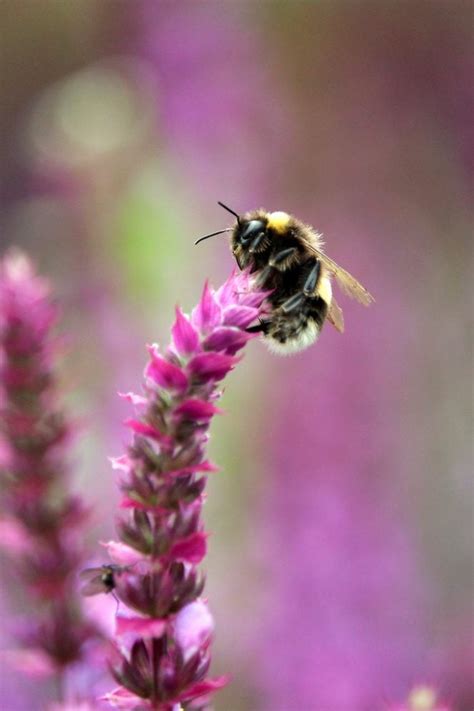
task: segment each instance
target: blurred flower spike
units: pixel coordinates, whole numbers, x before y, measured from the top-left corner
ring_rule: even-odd
[[[112,460],[112,465],[121,475],[122,507],[130,512],[117,523],[120,541],[106,543],[114,567],[114,592],[122,604],[116,618],[117,645],[111,660],[112,673],[121,686],[106,696],[107,701],[118,708],[170,711],[205,708],[211,695],[226,683],[226,678],[208,679],[213,621],[205,601],[201,597],[205,581],[196,568],[206,555],[207,539],[201,517],[207,474],[217,469],[205,455],[210,421],[219,411],[215,404],[220,396],[219,383],[238,362],[238,353],[253,336],[245,330],[258,316],[266,294],[253,289],[248,273],[233,274],[216,292],[206,284],[201,299],[189,318],[178,308],[169,347],[162,353],[156,344],[149,347],[150,358],[144,372],[144,395],[129,393],[123,396],[134,406],[136,415],[125,422],[133,433],[133,441],[125,455]]]
[[[55,370],[58,341],[53,335],[58,313],[52,304],[48,284],[36,275],[28,257],[17,251],[10,251],[0,263],[0,403],[1,419],[0,442],[0,545],[9,558],[9,565],[32,597],[32,617],[26,621],[22,637],[24,649],[9,652],[7,656],[16,667],[32,675],[57,677],[63,687],[62,677],[67,667],[83,658],[84,643],[96,634],[82,616],[76,587],[78,570],[82,563],[81,541],[88,514],[80,498],[69,493],[67,453],[73,431],[59,404]]]

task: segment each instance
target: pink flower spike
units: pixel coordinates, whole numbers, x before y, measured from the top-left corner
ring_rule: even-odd
[[[145,639],[158,638],[162,636],[166,630],[167,623],[167,619],[162,619],[139,617],[127,617],[120,615],[116,615],[116,635],[121,636],[131,634],[134,636],[141,637]]]
[[[196,398],[189,398],[179,405],[175,410],[175,414],[186,419],[197,420],[203,420],[210,419],[213,415],[222,413],[222,411],[211,403],[207,401]]]
[[[138,552],[133,548],[121,542],[110,540],[109,542],[100,542],[106,549],[112,561],[117,564],[126,566],[129,565],[133,565],[143,559],[143,555]]]
[[[186,375],[181,368],[171,363],[158,353],[156,346],[149,346],[149,351],[151,359],[145,370],[145,376],[151,379],[160,386],[166,389],[175,390],[179,392],[183,391],[187,388],[188,382]]]
[[[200,301],[192,313],[192,320],[194,324],[201,332],[206,333],[208,332],[221,323],[221,309],[216,299],[209,286],[209,283],[206,281]]]
[[[190,535],[185,538],[179,539],[171,548],[167,556],[171,559],[178,560],[196,565],[202,561],[207,552],[207,539],[208,535],[202,532],[198,532]]]
[[[187,356],[197,351],[199,344],[199,338],[198,333],[186,315],[177,307],[176,310],[176,319],[171,329],[173,343],[177,353],[182,356]]]
[[[1,488],[0,515],[5,517],[0,526],[0,538],[10,559],[3,565],[9,576],[16,576],[25,593],[22,597],[22,608],[28,617],[28,630],[21,637],[22,650],[11,651],[7,657],[20,671],[40,677],[56,676],[57,687],[64,687],[70,669],[84,660],[89,644],[99,633],[84,614],[76,584],[78,572],[83,560],[87,509],[80,497],[72,493],[69,478],[69,447],[78,427],[61,407],[61,390],[57,376],[57,357],[61,341],[52,330],[58,319],[58,310],[52,300],[48,282],[38,277],[27,255],[12,249],[0,261],[0,472]]]
[[[207,352],[194,356],[191,360],[188,365],[189,372],[203,381],[217,381],[223,379],[227,373],[231,370],[238,361],[238,359],[230,355],[212,352]]]
[[[127,471],[120,485],[122,492],[121,508],[130,510],[118,520],[119,542],[111,541],[105,544],[117,570],[112,567],[110,584],[121,606],[116,623],[118,639],[114,657],[110,656],[110,668],[120,687],[104,698],[117,707],[145,711],[178,711],[181,707],[202,708],[212,694],[227,682],[227,678],[211,679],[203,678],[211,662],[212,617],[202,597],[204,578],[198,567],[206,554],[208,534],[203,530],[202,512],[208,473],[218,469],[205,457],[211,419],[220,412],[216,402],[223,393],[217,384],[240,360],[234,355],[252,336],[245,331],[245,327],[260,316],[259,308],[245,304],[245,299],[259,305],[265,297],[261,292],[252,296],[249,274],[232,276],[217,293],[206,284],[200,301],[189,318],[177,308],[171,342],[160,354],[156,345],[149,348],[151,360],[145,371],[144,400],[139,398],[140,414],[127,422],[135,434],[125,457],[113,460],[113,467]],[[135,406],[138,400],[132,395],[126,397]],[[166,447],[156,445],[153,440],[166,443]],[[153,637],[158,644],[149,644]]]

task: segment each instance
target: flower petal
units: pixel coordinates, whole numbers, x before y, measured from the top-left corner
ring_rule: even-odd
[[[232,305],[224,310],[224,314],[223,321],[224,325],[233,326],[244,328],[248,327],[258,316],[258,309],[250,306],[242,305]]]
[[[188,385],[188,381],[186,375],[182,369],[171,363],[157,352],[156,346],[151,346],[149,349],[151,360],[146,367],[145,372],[145,377],[150,378],[157,384],[164,388],[179,391],[184,391]]]
[[[208,401],[197,398],[189,398],[180,404],[175,410],[175,414],[187,419],[197,420],[210,419],[213,415],[223,412]]]
[[[184,315],[180,308],[176,308],[176,319],[171,329],[173,341],[176,351],[180,355],[187,356],[199,349],[199,338],[198,333],[190,321],[188,317]]]
[[[98,699],[105,701],[115,708],[130,710],[137,709],[137,704],[139,703],[141,709],[151,709],[151,705],[144,699],[140,699],[133,693],[124,687],[117,687],[117,688],[101,697]]]
[[[210,288],[208,282],[206,282],[200,301],[193,311],[192,316],[192,320],[195,326],[202,332],[207,332],[219,324],[220,324],[222,319],[221,308],[213,292]]]
[[[200,563],[205,556],[207,551],[207,534],[201,532],[197,532],[178,540],[171,548],[167,557],[196,565]]]
[[[234,327],[228,326],[223,326],[215,329],[212,332],[205,340],[203,344],[204,349],[210,351],[221,351],[229,349],[234,353],[245,345],[247,341],[252,338],[252,334],[247,333],[244,331]]]
[[[151,511],[157,513],[166,513],[169,511],[165,507],[146,502],[140,501],[128,496],[124,496],[120,501],[119,506],[124,509],[135,508],[142,511]]]
[[[191,701],[203,697],[220,689],[229,683],[229,676],[221,676],[216,678],[199,681],[187,687],[187,689],[178,696],[178,701]]]
[[[169,436],[162,433],[156,428],[140,420],[128,419],[123,423],[137,434],[152,438],[159,442],[168,446],[172,444],[172,440]]]
[[[236,295],[238,280],[240,279],[241,273],[234,269],[230,275],[222,285],[218,289],[216,293],[216,298],[221,306],[225,307],[236,302]]]
[[[119,397],[129,402],[135,406],[145,405],[147,402],[147,398],[143,396],[130,392],[124,393],[118,392]]]
[[[121,542],[112,540],[100,543],[106,548],[111,560],[115,563],[122,565],[132,565],[143,559],[143,555],[133,548]]]
[[[151,618],[137,617],[139,616],[130,617],[126,617],[122,615],[116,615],[116,634],[120,636],[131,634],[143,638],[157,638],[162,636],[166,630],[167,623],[166,619]]]
[[[173,623],[173,627],[174,637],[180,648],[186,661],[192,656],[209,645],[214,629],[214,621],[207,605],[202,599],[198,599],[183,607],[177,614]]]
[[[195,355],[191,360],[188,365],[189,372],[193,375],[204,381],[213,380],[220,380],[229,372],[239,360],[233,356],[225,354],[210,352]]]
[[[203,462],[196,464],[183,466],[180,468],[174,469],[170,469],[165,472],[168,476],[176,477],[184,474],[188,474],[200,472],[207,473],[214,473],[220,471],[219,467],[218,467],[208,460],[204,460]]]
[[[108,458],[112,465],[112,469],[117,470],[128,472],[130,471],[131,463],[127,455],[123,455],[119,457],[110,457]]]

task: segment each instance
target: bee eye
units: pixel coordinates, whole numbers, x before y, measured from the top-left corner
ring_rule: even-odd
[[[244,227],[239,236],[239,240],[242,244],[246,244],[252,240],[261,232],[265,232],[265,225],[263,221],[257,220],[250,220]]]

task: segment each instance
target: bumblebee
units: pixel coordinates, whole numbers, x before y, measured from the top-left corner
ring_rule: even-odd
[[[237,221],[234,226],[205,236],[197,240],[196,244],[215,235],[231,232],[231,250],[240,269],[248,269],[256,275],[256,287],[271,291],[267,299],[268,310],[261,318],[259,324],[248,327],[248,331],[262,333],[272,351],[281,354],[290,354],[305,349],[316,341],[327,319],[341,334],[344,329],[343,314],[332,293],[331,279],[334,279],[343,292],[366,306],[373,302],[373,297],[355,278],[324,253],[322,237],[314,229],[283,211],[270,212],[260,209],[239,215],[219,201],[220,206],[235,216]]]

